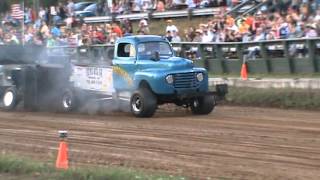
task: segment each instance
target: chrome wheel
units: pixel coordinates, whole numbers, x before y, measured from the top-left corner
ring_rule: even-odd
[[[4,106],[9,107],[7,106],[11,106],[14,100],[14,93],[11,91],[7,91],[4,95],[3,100]]]
[[[132,102],[132,109],[136,112],[140,112],[142,107],[142,103],[140,97],[138,97],[136,96]]]
[[[133,93],[130,99],[131,112],[137,117],[151,117],[155,113],[157,106],[157,99],[155,95],[148,89],[144,88],[141,88]]]
[[[11,110],[15,109],[15,108],[17,105],[19,101],[19,99],[17,93],[17,89],[14,87],[9,87],[11,88],[7,88],[3,94],[2,99],[2,103],[5,110]]]
[[[72,103],[72,99],[67,93],[63,98],[63,106],[65,109],[69,109],[71,107]]]

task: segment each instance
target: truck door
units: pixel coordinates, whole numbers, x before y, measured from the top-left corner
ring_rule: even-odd
[[[133,88],[133,84],[134,72],[135,72],[137,68],[136,61],[136,52],[135,47],[133,44],[129,43],[119,43],[116,49],[116,56],[114,57],[113,64],[113,72],[114,88],[117,90],[122,90],[120,91],[127,90],[132,90]]]

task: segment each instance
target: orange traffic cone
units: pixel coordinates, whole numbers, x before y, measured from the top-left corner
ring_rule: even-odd
[[[244,61],[241,68],[241,76],[242,80],[247,80],[248,79],[248,75],[247,66],[246,62]]]
[[[61,141],[60,144],[57,158],[56,163],[56,168],[61,169],[68,169],[68,150],[67,143],[65,141]]]

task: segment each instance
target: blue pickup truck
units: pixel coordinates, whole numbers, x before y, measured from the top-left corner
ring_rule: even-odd
[[[173,103],[179,106],[190,107],[194,114],[208,114],[213,110],[217,100],[225,96],[227,92],[227,84],[216,85],[216,92],[209,92],[208,83],[208,72],[203,68],[195,67],[193,61],[176,56],[169,42],[164,37],[149,35],[146,36],[130,36],[119,39],[116,43],[114,57],[112,63],[113,73],[113,87],[116,93],[124,91],[131,92],[130,102],[131,112],[138,117],[151,117],[156,112],[157,106],[166,103]]]
[[[193,61],[176,56],[169,42],[164,37],[147,35],[148,36],[130,36],[119,39],[114,46],[101,47],[105,56],[101,55],[92,47],[76,47],[76,56],[67,56],[64,51],[70,48],[47,48],[40,50],[33,47],[20,47],[19,54],[15,53],[18,47],[2,47],[0,54],[0,96],[2,100],[1,107],[7,110],[14,110],[20,102],[24,102],[24,108],[34,110],[49,105],[58,111],[67,112],[78,109],[89,101],[99,104],[104,101],[111,102],[114,110],[129,102],[131,112],[137,117],[152,117],[160,104],[171,103],[191,109],[194,114],[209,114],[214,108],[218,100],[224,97],[227,92],[227,85],[223,84],[217,85],[215,92],[210,92],[208,86],[208,72],[203,68],[195,67]],[[89,56],[92,48],[96,59]],[[102,107],[101,111],[107,110]]]

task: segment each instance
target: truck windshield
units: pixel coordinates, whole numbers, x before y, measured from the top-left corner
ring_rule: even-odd
[[[138,46],[138,57],[141,58],[149,58],[153,56],[154,52],[159,52],[160,57],[171,57],[173,54],[172,50],[169,44],[170,43],[164,42],[147,42],[143,43],[140,43]]]

